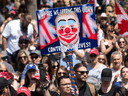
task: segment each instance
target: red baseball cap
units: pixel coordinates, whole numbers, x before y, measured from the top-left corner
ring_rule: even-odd
[[[89,51],[89,55],[94,54],[98,55],[99,53],[97,49],[92,49]]]
[[[27,96],[31,96],[31,94],[30,90],[26,87],[22,87],[17,90],[17,95],[21,93],[23,93],[27,95]]]

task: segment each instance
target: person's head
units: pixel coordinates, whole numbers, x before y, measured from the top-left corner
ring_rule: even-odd
[[[110,41],[111,39],[114,44],[116,41],[117,41],[119,33],[117,32],[115,31],[117,30],[111,30],[113,31],[109,34],[110,36]]]
[[[3,54],[1,58],[2,58],[2,60],[8,63],[8,56],[6,51],[2,51]]]
[[[87,78],[88,73],[86,65],[82,63],[79,63],[75,65],[74,68],[76,81],[81,82],[85,82]]]
[[[125,37],[121,36],[118,38],[118,44],[120,48],[124,48],[127,44],[127,41]]]
[[[105,38],[106,36],[109,37],[110,37],[110,34],[112,31],[111,25],[105,25],[105,28],[103,29],[105,34]]]
[[[122,80],[128,80],[128,67],[122,67],[121,72],[121,76]]]
[[[55,60],[51,60],[53,71],[55,75],[56,72],[59,67],[59,63]]]
[[[79,39],[80,25],[79,20],[76,13],[74,12],[70,12],[72,13],[59,14],[56,18],[55,20],[56,30],[58,37],[61,43],[66,46],[70,44],[71,45],[77,43]]]
[[[105,14],[107,13],[101,13],[100,17],[99,18],[100,23],[101,21],[101,25],[107,25],[105,24],[109,21],[109,17]]]
[[[41,63],[40,62],[42,58],[40,50],[33,50],[33,52],[32,50],[30,54],[32,62],[35,64]]]
[[[111,96],[128,96],[128,92],[126,88],[122,87],[119,87],[115,89],[113,95]]]
[[[112,70],[108,68],[106,68],[102,70],[101,76],[102,86],[107,87],[109,86],[112,78]]]
[[[11,72],[3,61],[2,63],[1,61],[0,66],[0,72],[7,72],[11,73]]]
[[[26,86],[29,85],[30,80],[35,80],[35,77],[38,69],[37,65],[36,65],[32,63],[31,63],[27,65],[26,66],[26,72],[27,70],[25,77],[25,84]]]
[[[98,62],[107,66],[108,66],[107,62],[107,58],[105,54],[101,52],[100,52],[98,56]]]
[[[49,74],[51,77],[53,75],[52,70],[53,72],[51,61],[49,57],[47,56],[43,56],[41,62],[43,65],[43,67],[46,67],[46,70]]]
[[[91,49],[89,52],[90,61],[92,64],[96,64],[98,62],[97,57],[97,56],[99,53],[97,49]]]
[[[11,73],[7,72],[0,72],[0,96],[11,96],[10,90],[9,86],[10,87],[13,81],[13,77],[14,77]]]
[[[25,13],[26,14],[22,14],[20,19],[21,25],[21,30],[24,31],[25,30],[26,31],[28,26],[31,22],[31,16],[30,15]]]
[[[59,66],[59,67],[56,72],[56,77],[57,79],[62,76],[67,76],[65,75],[69,76],[69,73],[66,67],[64,66]]]
[[[17,95],[15,96],[31,96],[31,94],[30,90],[26,87],[20,87],[17,91]]]
[[[128,67],[128,55],[126,55],[125,58],[125,62],[124,63],[125,67]]]
[[[109,4],[106,8],[106,15],[111,17],[112,15],[113,17],[113,7],[110,5]]]
[[[27,50],[23,49],[21,50],[20,50],[17,56],[17,62],[18,70],[22,72],[25,66],[26,65],[31,62],[30,55],[29,57],[29,52]]]
[[[111,61],[113,64],[113,69],[118,70],[121,68],[122,60],[122,56],[120,52],[118,51],[116,51],[112,53],[111,56]]]
[[[25,35],[21,36],[20,35],[19,41],[19,45],[20,49],[26,49],[28,46],[29,42],[29,38]]]
[[[60,91],[60,93],[64,95],[65,94],[66,95],[67,94],[71,94],[71,89],[72,85],[71,87],[71,81],[69,77],[70,76],[63,76],[59,77],[57,81],[59,82],[57,82],[58,84],[58,88]]]

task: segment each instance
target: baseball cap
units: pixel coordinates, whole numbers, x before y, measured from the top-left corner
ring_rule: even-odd
[[[38,69],[37,65],[36,65],[32,63],[29,64],[25,66],[28,66],[26,67],[27,71],[31,69],[38,70]]]
[[[36,54],[40,56],[41,56],[41,52],[38,50],[32,50],[30,54],[31,55],[32,54]]]
[[[108,68],[106,68],[102,70],[101,79],[101,81],[109,81],[107,82],[111,81],[112,75],[112,70]]]
[[[10,85],[13,81],[13,77],[14,77],[11,73],[7,72],[0,72],[0,89],[2,89],[8,85]]]
[[[1,53],[3,53],[2,58],[7,57],[8,56],[6,51],[2,51]]]
[[[19,42],[21,40],[25,40],[29,41],[29,38],[25,35],[21,36],[20,35]]]
[[[98,55],[99,53],[97,49],[92,49],[89,51],[89,55],[94,54]]]
[[[31,94],[30,90],[26,87],[22,87],[17,90],[17,95],[21,93],[25,93],[27,96],[31,96]]]

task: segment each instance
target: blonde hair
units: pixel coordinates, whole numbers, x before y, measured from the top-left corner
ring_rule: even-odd
[[[18,69],[21,73],[22,72],[26,64],[27,65],[29,63],[31,63],[31,59],[29,55],[29,52],[25,49],[21,49],[23,50],[20,50],[17,56],[17,63]],[[19,58],[23,53],[27,56],[28,60],[28,61],[25,65],[21,63],[21,60],[20,62]]]
[[[0,67],[1,69],[3,65],[6,69],[8,71],[6,72],[12,73],[8,68],[4,62],[2,62],[0,63]]]
[[[73,15],[78,22],[79,22],[79,21],[78,17],[76,13],[72,11],[73,12],[67,13],[69,12],[62,14],[60,14],[56,17],[55,22],[55,26],[57,23],[57,19],[62,16],[67,15],[65,16],[72,15]]]

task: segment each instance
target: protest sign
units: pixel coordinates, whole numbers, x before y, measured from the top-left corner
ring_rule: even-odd
[[[36,15],[37,13],[38,31],[39,31],[40,45],[41,53],[44,54],[55,53],[60,52],[64,52],[88,48],[97,47],[97,35],[96,30],[97,28],[95,19],[94,4],[84,4],[86,5],[82,5],[58,8],[51,9],[37,10]]]

